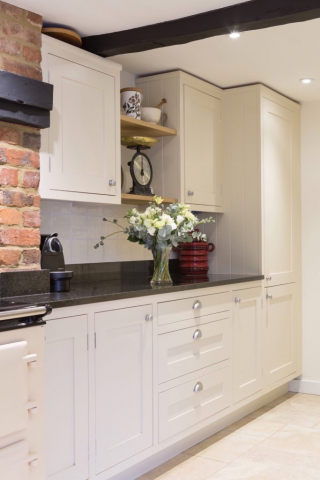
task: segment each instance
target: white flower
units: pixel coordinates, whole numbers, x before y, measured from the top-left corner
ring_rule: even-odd
[[[154,226],[159,229],[160,229],[165,225],[165,221],[163,220],[158,220],[154,222]]]
[[[148,219],[145,219],[143,223],[147,229],[151,227],[152,225],[152,220],[147,218]]]
[[[154,226],[152,226],[147,229],[148,235],[149,233],[152,237],[154,235],[156,230]]]
[[[178,215],[176,221],[177,219],[177,224],[179,225],[185,220],[184,216],[180,215]]]
[[[136,224],[137,217],[133,216],[131,216],[129,220],[129,223],[134,225],[135,224]]]
[[[175,223],[173,218],[169,215],[167,214],[163,214],[161,217],[161,219],[164,223],[164,225],[170,225],[172,228],[172,230],[175,230],[177,227],[176,223]]]

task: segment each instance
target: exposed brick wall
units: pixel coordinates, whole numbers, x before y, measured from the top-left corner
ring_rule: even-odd
[[[38,192],[38,188],[40,177],[39,166],[40,133],[38,129],[0,122],[0,271],[19,269],[34,269],[39,268],[40,256],[39,248],[40,242],[40,198]],[[41,37],[42,17],[38,15],[11,5],[0,0],[0,69],[37,79],[42,80],[41,64]]]

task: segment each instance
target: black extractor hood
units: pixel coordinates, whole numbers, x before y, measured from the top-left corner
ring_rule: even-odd
[[[4,121],[17,124],[24,125],[41,129],[50,127],[50,112],[53,106],[53,85],[37,80],[5,71],[0,70],[0,121]]]

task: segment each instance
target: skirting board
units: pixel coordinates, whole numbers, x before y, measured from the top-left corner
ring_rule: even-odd
[[[316,381],[294,379],[294,380],[290,381],[289,384],[289,391],[294,392],[308,394],[316,395],[320,396],[320,382],[316,382]]]

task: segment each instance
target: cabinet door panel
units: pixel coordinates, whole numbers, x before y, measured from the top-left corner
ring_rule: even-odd
[[[279,286],[266,289],[268,295],[273,297],[267,299],[264,338],[264,364],[265,381],[266,385],[270,385],[294,373],[297,367],[297,317],[298,313],[297,306],[297,301],[296,284],[290,284]]]
[[[49,133],[49,152],[50,160],[49,189],[105,195],[116,195],[116,188],[109,185],[109,180],[115,179],[116,158],[115,143],[115,107],[114,78],[110,76],[53,55],[48,55],[50,81],[54,86],[54,102]]]
[[[221,139],[220,112],[221,104],[220,100],[216,98],[185,85],[184,90],[185,113],[184,119],[185,179],[185,201],[196,205],[221,206],[222,197],[221,192],[221,172],[220,168],[221,160]],[[193,196],[188,195],[188,191],[193,191]]]
[[[29,449],[27,441],[20,441],[20,442],[10,445],[4,448],[0,449],[0,478],[4,480],[30,480],[30,466],[29,462],[32,456],[29,453]]]
[[[46,322],[46,456],[47,480],[86,480],[88,476],[88,369],[87,346],[87,315],[83,315]]]
[[[299,257],[300,219],[300,187],[299,182],[300,172],[300,152],[299,133],[300,125],[299,114],[273,102],[263,97],[263,142],[262,153],[263,157],[264,209],[264,274],[272,277],[267,286],[278,285],[297,281],[297,274]]]
[[[262,386],[262,335],[263,331],[262,314],[262,288],[258,287],[234,292],[233,342],[233,374],[234,404],[261,390]],[[235,302],[235,298],[239,298],[241,302]]]
[[[0,345],[0,375],[1,389],[5,394],[0,395],[0,437],[2,437],[23,430],[27,427],[28,419],[28,412],[27,408],[28,398],[28,367],[24,358],[28,353],[28,345],[26,341],[21,341]]]
[[[95,314],[96,347],[95,355],[96,415],[96,474],[97,474],[152,446],[152,322],[145,320],[146,315],[152,314],[152,306],[148,305],[112,311],[103,312]]]

